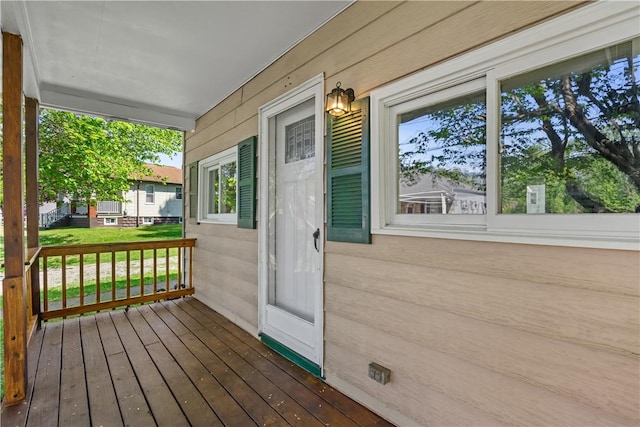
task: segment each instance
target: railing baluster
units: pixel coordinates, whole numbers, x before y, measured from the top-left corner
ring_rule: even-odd
[[[130,252],[128,249],[126,252],[126,270],[127,274],[126,281],[126,298],[129,299],[130,297],[130,289],[131,283],[130,278],[131,274],[130,257]]]
[[[48,257],[42,256],[43,264],[43,304],[42,304],[44,312],[48,312],[48,274],[47,263]]]
[[[111,284],[112,291],[111,293],[112,297],[112,301],[116,301],[116,255],[115,251],[112,251],[111,254],[111,273],[112,277]]]
[[[84,254],[80,254],[79,263],[79,300],[80,306],[84,306]]]
[[[62,272],[61,270],[62,276],[62,308],[66,308],[67,306],[67,302],[66,281],[66,255],[62,255],[62,260],[61,264]]]
[[[140,295],[143,296],[144,294],[144,250],[140,250]]]
[[[178,247],[177,250],[178,252],[177,257],[178,267],[177,288],[180,289],[182,288],[182,260],[183,248]]]
[[[157,293],[157,250],[155,247],[153,250],[153,290],[154,294]]]
[[[193,288],[192,271],[193,273],[193,246],[190,246],[189,249],[189,288]]]
[[[166,290],[168,294],[170,287],[169,263],[170,261],[169,251],[169,248],[165,248],[165,264],[166,284]]]
[[[100,267],[100,252],[96,252],[96,303],[100,303],[101,298],[101,287],[100,280],[101,282]]]

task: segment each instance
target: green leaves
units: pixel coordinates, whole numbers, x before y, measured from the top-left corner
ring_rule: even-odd
[[[148,127],[148,126],[104,119],[42,108],[40,118],[40,196],[43,201],[55,200],[58,193],[68,194],[77,199],[87,199],[94,197],[104,200],[122,200],[122,192],[129,188],[130,177],[147,175],[151,173],[144,163],[158,163],[160,153],[171,155],[181,150],[182,144],[181,132]]]

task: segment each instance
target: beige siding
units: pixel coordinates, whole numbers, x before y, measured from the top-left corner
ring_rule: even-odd
[[[397,423],[428,425],[640,425],[640,256],[639,252],[386,236],[374,236],[371,246],[328,242],[325,246],[325,373],[328,381]],[[373,89],[579,6],[579,2],[489,2],[358,2],[325,25],[197,121],[197,130],[186,138],[186,165],[221,151],[258,132],[258,108],[319,73],[325,73],[327,92],[338,80],[362,97]],[[198,224],[192,219],[186,222],[187,237],[198,237],[194,273],[196,296],[251,332],[258,332],[258,232],[227,225]],[[383,387],[366,377],[369,362],[381,363],[392,370],[392,381]]]

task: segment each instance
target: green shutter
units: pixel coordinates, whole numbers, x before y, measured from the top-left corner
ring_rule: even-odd
[[[338,241],[360,243],[371,243],[370,228],[369,165],[369,97],[352,102],[352,112],[338,117],[327,116],[327,166],[327,211],[328,218],[327,239],[331,241]]]
[[[194,161],[189,167],[189,218],[197,218],[198,200],[198,163]]]
[[[256,229],[256,161],[257,137],[253,136],[243,141],[238,144],[238,177],[237,194],[238,200],[237,227],[244,228]]]

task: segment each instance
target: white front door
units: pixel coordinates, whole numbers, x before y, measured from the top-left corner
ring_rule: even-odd
[[[267,227],[260,227],[261,265],[260,285],[261,289],[261,333],[320,367],[322,358],[322,299],[323,181],[322,78],[309,88],[298,88],[287,97],[269,108],[261,108],[261,172],[261,195],[261,223]]]

